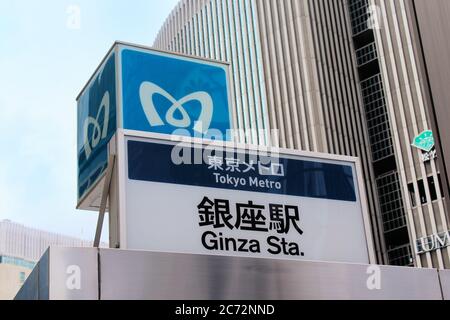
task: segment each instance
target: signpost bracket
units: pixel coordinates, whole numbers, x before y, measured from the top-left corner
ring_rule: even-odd
[[[104,184],[102,192],[100,208],[99,209],[99,213],[94,241],[93,246],[94,247],[98,248],[100,244],[100,240],[104,219],[106,208],[107,203],[110,192],[110,188],[115,162],[116,157],[114,154],[109,156],[108,166],[106,171]]]

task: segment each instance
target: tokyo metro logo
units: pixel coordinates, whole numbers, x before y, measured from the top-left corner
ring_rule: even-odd
[[[140,89],[140,99],[144,112],[149,123],[152,127],[156,127],[170,125],[176,128],[190,128],[193,124],[193,130],[205,135],[210,127],[213,115],[213,101],[211,97],[207,92],[201,91],[191,93],[178,100],[165,90],[153,83],[146,81],[141,84]],[[155,95],[159,95],[167,99],[172,104],[162,118],[158,112],[153,99]],[[184,106],[186,103],[196,101],[200,103],[201,107],[201,112],[197,119],[192,119],[188,112]],[[175,116],[176,113],[182,117],[176,118]]]
[[[84,144],[84,148],[86,159],[89,159],[93,151],[99,144],[102,140],[107,138],[108,132],[109,121],[110,107],[110,95],[108,91],[106,91],[101,101],[97,114],[95,118],[89,116],[85,119],[83,129]],[[88,134],[91,127],[92,128],[91,135]]]

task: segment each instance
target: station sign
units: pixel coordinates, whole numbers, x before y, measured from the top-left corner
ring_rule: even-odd
[[[120,238],[120,248],[181,253],[238,256],[246,257],[369,263],[373,253],[366,201],[362,195],[362,182],[356,158],[280,150],[273,152],[262,151],[254,147],[186,138],[179,140],[175,138],[169,139],[156,135],[119,130],[118,143],[119,166],[118,191]]]
[[[227,134],[233,127],[232,123],[233,119],[229,87],[229,65],[219,62],[159,51],[144,47],[116,42],[78,97],[77,141],[78,163],[78,208],[96,210],[95,201],[99,197],[91,196],[92,192],[99,196],[99,182],[102,178],[108,165],[108,144],[118,128],[171,135],[183,135],[201,138],[208,137],[231,140]]]

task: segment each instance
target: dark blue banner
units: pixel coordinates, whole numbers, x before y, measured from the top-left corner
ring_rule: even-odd
[[[352,167],[347,165],[332,164],[319,161],[311,161],[280,158],[273,159],[252,154],[240,152],[229,153],[207,150],[202,164],[180,163],[179,158],[173,160],[173,156],[182,155],[186,159],[186,148],[184,153],[174,150],[174,145],[136,141],[128,141],[128,178],[134,180],[176,184],[266,193],[356,202],[355,186]],[[205,149],[189,148],[187,150],[193,154],[204,154]]]
[[[78,100],[77,139],[78,161],[78,199],[84,196],[89,189],[91,188],[106,169],[108,164],[108,154],[107,145],[116,131],[116,109],[115,56],[113,52],[104,65],[101,70],[91,81]]]

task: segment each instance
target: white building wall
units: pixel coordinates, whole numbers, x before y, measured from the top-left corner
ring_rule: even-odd
[[[92,241],[86,241],[70,237],[26,227],[20,224],[14,223],[8,220],[2,220],[0,223],[0,256],[4,256],[21,259],[32,262],[37,262],[45,251],[51,246],[78,247],[92,247]]]

